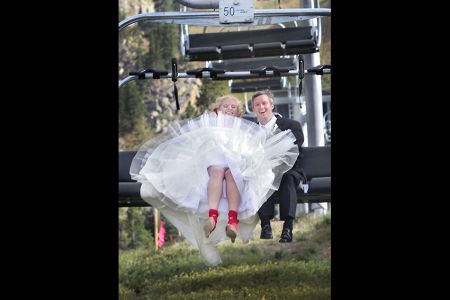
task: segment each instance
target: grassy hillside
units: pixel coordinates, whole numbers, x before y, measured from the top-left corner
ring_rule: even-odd
[[[223,262],[222,266],[208,267],[204,265],[198,252],[184,241],[162,249],[157,252],[146,250],[127,251],[119,253],[119,287],[120,299],[263,299],[330,299],[331,227],[331,213],[317,219],[310,215],[298,218],[294,228],[294,242],[281,245],[278,240],[282,227],[282,222],[273,222],[274,240],[259,240],[260,230],[258,226],[254,233],[254,239],[247,244],[226,242],[218,246]]]

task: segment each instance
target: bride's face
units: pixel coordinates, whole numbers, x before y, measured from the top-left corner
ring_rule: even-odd
[[[237,116],[239,111],[239,107],[235,100],[229,98],[225,98],[221,103],[219,107],[219,109],[222,113],[230,115]]]

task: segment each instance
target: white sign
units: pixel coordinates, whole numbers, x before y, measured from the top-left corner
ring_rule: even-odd
[[[249,23],[253,22],[254,18],[254,9],[252,0],[219,0],[219,15],[220,23],[228,24],[229,23]]]

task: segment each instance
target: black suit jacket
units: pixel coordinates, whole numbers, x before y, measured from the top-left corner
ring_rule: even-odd
[[[300,165],[300,161],[304,156],[302,152],[302,148],[301,147],[304,141],[304,136],[302,130],[301,124],[297,121],[275,115],[277,119],[276,123],[281,131],[290,129],[294,135],[296,139],[296,143],[299,149],[299,155],[294,165],[291,170],[290,170],[285,174],[292,174],[297,181],[297,185],[301,181],[305,181],[306,177]]]

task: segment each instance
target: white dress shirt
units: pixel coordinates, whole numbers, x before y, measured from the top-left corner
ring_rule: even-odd
[[[274,127],[277,118],[273,115],[269,122],[264,125],[263,125],[260,123],[259,123],[261,127],[265,129],[267,135],[271,135],[271,133]]]

